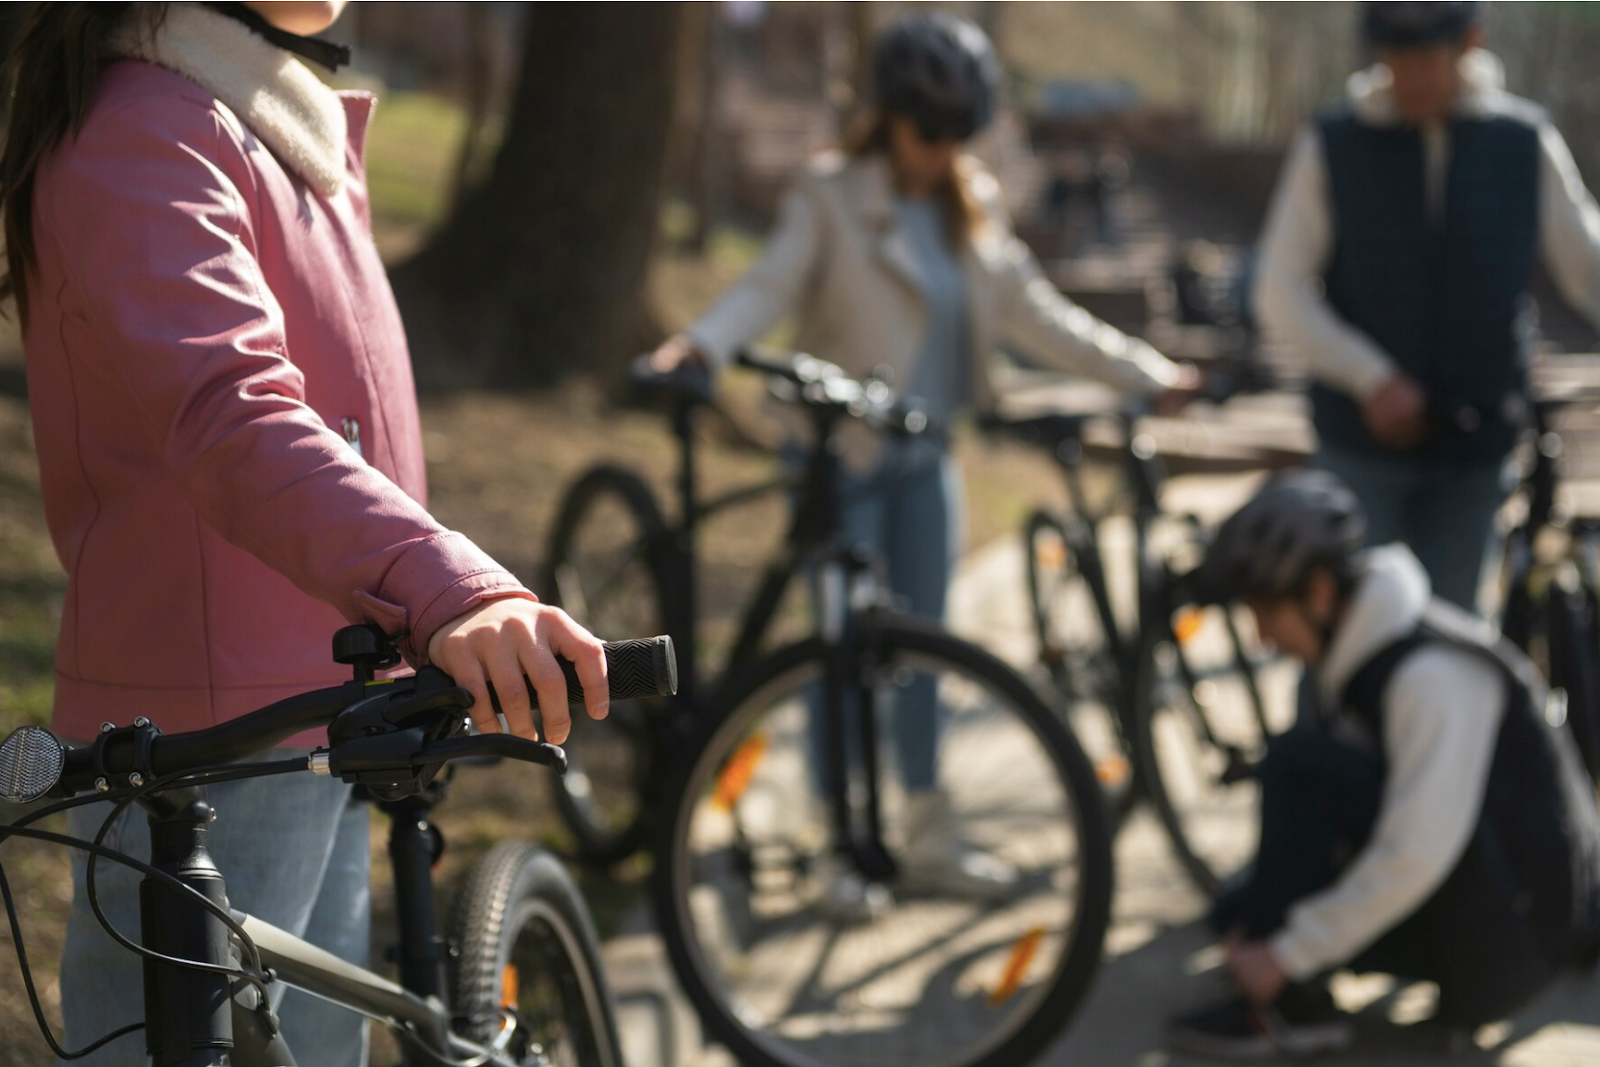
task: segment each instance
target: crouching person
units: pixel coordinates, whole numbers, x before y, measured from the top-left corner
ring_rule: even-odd
[[[1352,492],[1324,471],[1277,476],[1223,525],[1193,581],[1206,602],[1242,601],[1252,610],[1264,641],[1304,662],[1313,675],[1319,706],[1309,722],[1272,740],[1260,767],[1260,847],[1250,874],[1219,898],[1212,913],[1238,997],[1172,1021],[1168,1040],[1176,1049],[1223,1058],[1324,1053],[1348,1046],[1353,1030],[1335,1008],[1326,983],[1333,970],[1373,971],[1437,983],[1440,993],[1434,1021],[1456,1039],[1525,1005],[1567,966],[1595,959],[1600,880],[1600,819],[1569,735],[1547,719],[1544,686],[1529,662],[1480,621],[1431,595],[1427,575],[1410,550],[1398,544],[1362,550],[1364,517]]]

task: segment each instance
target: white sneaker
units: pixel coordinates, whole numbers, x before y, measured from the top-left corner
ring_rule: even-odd
[[[910,889],[982,901],[1002,900],[1019,881],[1020,873],[1012,864],[974,845],[962,837],[952,815],[949,797],[937,790],[924,790],[907,794],[905,802],[905,847],[899,856],[900,884]]]

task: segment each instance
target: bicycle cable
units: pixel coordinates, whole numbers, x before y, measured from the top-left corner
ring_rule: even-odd
[[[184,770],[161,776],[144,785],[110,797],[103,794],[72,798],[34,811],[10,825],[0,826],[0,845],[9,837],[35,839],[90,853],[85,888],[97,919],[112,937],[135,954],[169,964],[223,974],[253,984],[261,995],[261,1005],[268,1005],[266,981],[245,970],[167,956],[131,942],[115,929],[100,907],[94,884],[94,865],[101,855],[156,879],[171,888],[189,894],[233,931],[257,972],[264,973],[257,947],[230,913],[172,875],[102,844],[110,825],[132,804],[144,795],[176,785],[203,784],[295,772],[306,768],[305,759],[279,761]],[[143,1022],[123,1027],[74,1052],[67,1051],[56,1040],[43,1013],[29,963],[20,919],[4,868],[0,864],[0,895],[4,901],[22,975],[36,1023],[55,1056],[63,1060],[81,1059],[117,1039],[146,1028]],[[92,843],[77,838],[32,828],[33,823],[66,810],[112,799],[119,801]]]
[[[82,1049],[69,1052],[58,1043],[45,1017],[33,979],[18,915],[10,885],[2,866],[0,866],[0,898],[3,898],[25,988],[37,1027],[52,1051],[59,1060],[76,1060],[87,1056],[121,1037],[143,1030],[146,1024],[142,1022],[131,1024],[103,1036]]]
[[[178,772],[143,785],[125,795],[103,822],[94,840],[95,845],[102,845],[113,824],[140,797],[178,782],[196,779],[191,784],[209,784],[249,778],[266,777],[306,770],[307,761],[303,758]],[[157,962],[240,978],[256,986],[264,999],[267,995],[267,983],[244,969],[168,956],[139,945],[121,933],[104,913],[98,898],[96,878],[99,853],[91,852],[86,868],[86,896],[97,921],[118,944],[139,956]],[[215,904],[191,887],[185,885],[194,898],[200,901],[238,937],[257,973],[264,972],[257,948],[240,923],[226,909]]]

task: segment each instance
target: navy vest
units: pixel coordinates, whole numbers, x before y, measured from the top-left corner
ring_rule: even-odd
[[[1576,962],[1575,955],[1592,952],[1600,920],[1600,822],[1592,788],[1570,732],[1549,723],[1545,713],[1546,688],[1535,667],[1504,638],[1486,642],[1478,621],[1436,601],[1416,630],[1375,654],[1352,676],[1341,697],[1341,707],[1362,722],[1375,738],[1383,738],[1385,692],[1395,671],[1412,654],[1424,647],[1447,645],[1487,660],[1499,670],[1506,687],[1506,703],[1479,815],[1503,849],[1539,953],[1550,962]]]
[[[1417,127],[1369,127],[1343,107],[1326,114],[1319,122],[1335,236],[1324,280],[1328,302],[1342,318],[1366,334],[1437,401],[1474,407],[1483,418],[1479,431],[1434,439],[1416,449],[1421,458],[1461,462],[1497,462],[1511,449],[1519,428],[1535,317],[1526,292],[1538,247],[1538,192],[1540,160],[1537,128],[1528,120],[1510,115],[1452,120],[1449,131],[1449,162],[1442,214],[1430,221],[1427,205],[1423,138]],[[1357,402],[1343,393],[1317,384],[1312,390],[1313,418],[1322,442],[1367,453],[1393,454],[1370,438]]]

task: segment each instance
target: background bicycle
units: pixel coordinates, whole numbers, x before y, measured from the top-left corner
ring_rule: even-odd
[[[1078,744],[1017,674],[980,648],[886,606],[870,560],[839,539],[840,463],[834,435],[852,420],[913,437],[927,428],[919,411],[901,408],[883,382],[857,382],[807,356],[775,362],[746,355],[812,423],[790,547],[757,595],[739,647],[755,649],[771,606],[804,562],[818,593],[816,634],[761,657],[735,652],[730,677],[707,698],[707,731],[674,759],[655,851],[656,912],[677,972],[709,1028],[747,1064],[934,1062],[964,1065],[1015,1062],[1045,1046],[1068,1020],[1089,986],[1109,912],[1110,840],[1098,789]],[[818,1031],[818,1013],[840,1020]]]
[[[1199,887],[1208,894],[1249,859],[1253,844],[1244,831],[1256,800],[1251,769],[1269,735],[1289,725],[1281,671],[1263,673],[1268,662],[1241,612],[1189,606],[1177,576],[1195,564],[1205,536],[1202,518],[1172,507],[1167,495],[1168,470],[1135,405],[1111,417],[1095,414],[994,415],[982,422],[987,430],[1029,443],[1054,459],[1066,485],[1066,508],[1037,508],[1026,519],[1022,535],[1029,618],[1041,672],[1062,711],[1091,744],[1098,775],[1120,819],[1141,799],[1148,801],[1165,828],[1178,858]],[[1251,363],[1213,369],[1204,400],[1214,404],[1273,387],[1273,378]],[[1213,461],[1211,473],[1224,473],[1229,465]],[[1092,447],[1105,462],[1096,465],[1087,455]]]

